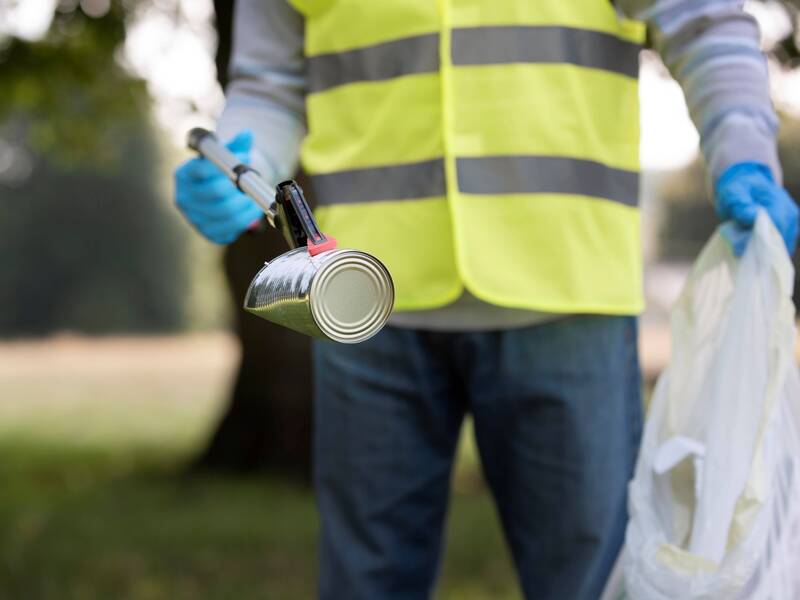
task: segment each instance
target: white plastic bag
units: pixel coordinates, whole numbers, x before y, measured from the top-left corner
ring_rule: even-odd
[[[635,600],[745,599],[800,600],[800,376],[794,357],[795,323],[791,297],[794,273],[781,237],[764,211],[760,212],[746,253],[738,260],[718,231],[707,244],[695,264],[672,315],[672,357],[658,381],[652,399],[635,476],[630,485],[630,516],[622,561],[626,597]]]

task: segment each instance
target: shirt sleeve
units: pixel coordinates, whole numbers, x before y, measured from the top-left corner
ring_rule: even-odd
[[[220,139],[227,140],[243,129],[250,129],[254,135],[252,165],[273,185],[294,175],[297,168],[301,143],[306,131],[305,119],[306,65],[303,49],[304,38],[302,17],[284,0],[237,0],[235,5],[233,43],[225,105],[217,126]]]
[[[617,0],[616,5],[624,16],[646,22],[655,47],[673,76],[683,89],[692,119],[700,134],[702,150],[713,182],[730,166],[738,162],[752,161],[769,165],[777,182],[782,180],[782,174],[777,153],[778,120],[770,100],[767,63],[759,44],[759,28],[753,17],[743,10],[743,0]]]

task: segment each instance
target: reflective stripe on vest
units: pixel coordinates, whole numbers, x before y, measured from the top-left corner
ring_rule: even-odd
[[[469,28],[454,29],[452,33],[452,61],[454,65],[479,65],[517,63],[561,63],[610,71],[635,78],[638,74],[638,57],[640,45],[625,41],[606,33],[565,27],[543,26],[489,26]]]
[[[457,159],[458,185],[460,191],[470,194],[489,195],[533,193],[576,194],[608,200],[631,206],[638,205],[639,174],[635,172],[611,168],[596,162],[572,158],[535,156],[494,156],[490,157]],[[406,200],[445,195],[444,159],[436,159],[411,164],[355,169],[311,176],[320,207],[331,204]]]
[[[640,46],[605,33],[565,27],[531,26],[495,26],[452,29],[452,64],[460,66],[517,63],[562,63],[611,71],[635,78],[638,73],[638,57]],[[439,34],[426,34],[347,51],[324,54],[309,58],[309,92],[314,93],[349,83],[385,80],[406,75],[435,72],[439,69]]]
[[[398,310],[434,308],[455,300],[466,286],[474,295],[498,305],[554,312],[632,314],[642,309],[638,200],[638,52],[645,33],[641,24],[620,21],[608,0],[436,0],[289,0],[305,15],[309,86],[307,101],[308,133],[302,152],[303,165],[311,177],[320,225],[343,244],[372,252],[385,262],[395,278]]]
[[[355,169],[311,176],[314,191],[318,199],[317,204],[321,206],[343,203],[360,203],[387,200],[403,200],[443,196],[446,192],[444,162],[442,158],[429,161],[399,165]]]
[[[468,194],[490,195],[499,194],[569,194],[604,199],[630,206],[638,205],[639,173],[609,167],[596,162],[574,158],[533,156],[493,156],[474,158],[457,158],[458,190]]]
[[[309,73],[309,89],[311,93],[323,91],[330,88],[356,82],[385,80],[411,74],[435,72],[439,69],[439,34],[429,34],[378,44],[364,48],[315,56],[308,59]]]

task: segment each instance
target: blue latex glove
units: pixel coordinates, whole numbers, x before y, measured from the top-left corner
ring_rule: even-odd
[[[716,206],[717,213],[723,221],[732,221],[722,226],[722,234],[728,240],[737,256],[741,256],[747,246],[759,206],[764,207],[783,238],[789,254],[793,254],[797,246],[798,230],[798,207],[785,189],[776,184],[769,168],[763,164],[751,162],[742,162],[729,167],[719,178],[715,186]]]
[[[206,159],[197,157],[182,164],[175,172],[175,199],[178,207],[187,219],[200,233],[213,242],[220,244],[227,244],[233,242],[246,230],[263,216],[263,212],[256,203],[240,191],[216,166]],[[243,163],[248,164],[253,140],[252,132],[242,131],[226,145]]]

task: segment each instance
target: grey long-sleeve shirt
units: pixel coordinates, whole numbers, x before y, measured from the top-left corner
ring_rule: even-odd
[[[759,48],[759,33],[756,21],[742,10],[743,0],[614,0],[619,14],[648,23],[655,46],[675,79],[682,85],[693,121],[700,132],[702,149],[712,182],[729,166],[745,160],[768,164],[778,182],[782,178],[775,141],[778,123],[770,101],[766,61]],[[303,52],[303,19],[285,0],[236,0],[233,49],[225,107],[217,128],[223,140],[246,128],[255,132],[254,165],[269,182],[276,183],[292,176],[297,167],[301,143],[305,133],[306,61]],[[394,325],[442,330],[500,329],[528,325],[554,318],[558,315],[488,305],[467,293],[447,308],[394,314],[391,321]]]

